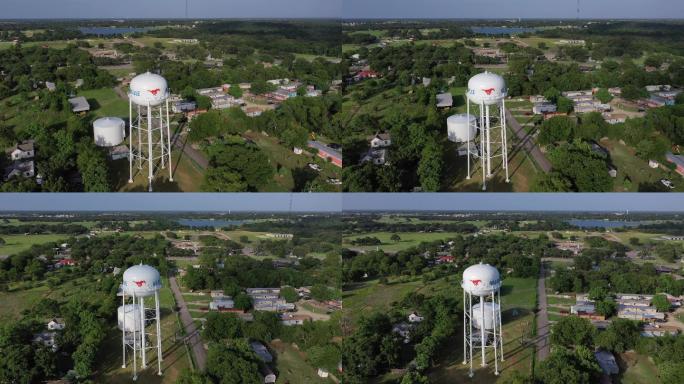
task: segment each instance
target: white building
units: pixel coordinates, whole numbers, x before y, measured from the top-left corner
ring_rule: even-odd
[[[391,137],[389,133],[378,133],[370,139],[370,144],[371,148],[383,148],[391,146],[392,140],[391,142]]]
[[[60,318],[55,318],[50,321],[47,325],[47,329],[50,330],[63,330],[65,327],[64,320]]]
[[[28,159],[32,159],[35,155],[34,140],[26,140],[21,143],[17,144],[14,148],[11,149],[10,156],[12,161]]]
[[[424,319],[424,317],[420,316],[414,312],[408,316],[408,321],[411,323],[419,323],[423,321]]]

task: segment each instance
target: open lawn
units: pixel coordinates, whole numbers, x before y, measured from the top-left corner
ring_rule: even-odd
[[[98,117],[112,116],[127,119],[129,114],[129,103],[125,100],[121,99],[112,88],[103,88],[99,89],[79,91],[77,95],[86,97],[91,107],[91,113]]]
[[[316,369],[306,362],[306,354],[298,350],[294,345],[285,343],[277,339],[271,342],[270,345],[275,352],[274,358],[276,363],[275,367],[279,374],[278,378],[278,382],[288,383],[314,384],[315,383],[333,383],[331,378],[325,379],[318,377]]]
[[[5,242],[5,244],[0,245],[0,255],[12,255],[28,249],[35,244],[41,244],[69,239],[70,235],[62,234],[47,234],[25,235],[1,235],[0,236]]]
[[[269,156],[269,162],[273,165],[276,170],[273,180],[263,188],[263,192],[283,192],[303,189],[307,180],[318,180],[319,184],[329,186],[332,191],[340,188],[337,186],[330,186],[327,182],[327,178],[335,178],[340,179],[341,175],[341,169],[305,151],[300,155],[294,154],[292,150],[281,145],[277,138],[265,135],[257,132],[248,131],[242,135],[252,140]],[[321,172],[314,171],[307,166],[307,163],[315,163],[321,166],[322,170]]]
[[[429,233],[401,232],[397,233],[402,240],[395,242],[389,239],[394,234],[390,232],[372,232],[361,235],[347,236],[343,238],[343,246],[350,247],[361,250],[374,250],[378,248],[386,252],[395,252],[415,246],[422,242],[429,242],[439,240],[444,240],[456,237],[460,233],[452,232],[433,232]],[[376,246],[356,246],[351,244],[351,241],[361,237],[377,237],[383,244]]]
[[[157,368],[156,351],[152,350],[148,353],[148,368],[138,372],[140,382],[149,383],[175,383],[180,372],[186,368],[192,368],[191,358],[182,340],[176,340],[176,336],[181,336],[182,330],[177,313],[173,312],[175,302],[167,278],[163,278],[163,287],[160,293],[160,309],[162,313],[161,323],[163,360],[162,365],[162,376],[157,376]],[[132,379],[132,367],[130,358],[128,368],[121,368],[121,333],[115,326],[109,330],[104,346],[101,350],[100,363],[97,369],[97,373],[94,382],[120,383],[130,383]]]
[[[660,384],[661,382],[658,377],[658,371],[653,361],[647,356],[640,355],[635,352],[632,351],[621,354],[619,357],[619,363],[621,370],[621,379],[620,383],[625,384],[641,384],[645,383],[654,384]]]
[[[614,140],[602,140],[601,144],[605,146],[610,152],[611,159],[618,171],[618,176],[614,180],[614,191],[619,192],[623,191],[638,192],[645,185],[653,184],[657,187],[661,187],[659,180],[663,178],[671,179],[675,186],[674,192],[680,192],[684,191],[684,181],[679,175],[672,171],[661,168],[653,169],[648,166],[648,162],[637,157],[634,149],[619,142]],[[629,181],[625,181],[628,177]]]

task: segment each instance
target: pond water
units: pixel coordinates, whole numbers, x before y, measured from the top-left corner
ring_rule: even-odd
[[[529,32],[535,32],[536,28],[511,27],[471,27],[472,32],[480,34],[494,35],[509,34],[517,34]]]
[[[586,219],[573,219],[566,221],[570,224],[582,228],[609,228],[632,227],[636,227],[647,223],[642,221],[632,221],[610,220]]]
[[[79,27],[78,30],[82,33],[86,34],[103,35],[117,35],[134,33],[139,32],[146,32],[149,28],[122,27],[121,27]]]
[[[242,224],[248,222],[247,220],[233,220],[199,219],[180,219],[176,221],[182,225],[192,227],[222,227],[237,226]]]

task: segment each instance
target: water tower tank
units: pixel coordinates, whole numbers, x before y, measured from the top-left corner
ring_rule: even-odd
[[[501,287],[500,274],[496,268],[488,264],[481,263],[468,267],[463,273],[462,288],[469,293],[476,296],[485,296],[497,291]]]
[[[130,84],[129,97],[133,103],[143,106],[155,106],[159,105],[168,98],[168,85],[166,80],[162,76],[148,72],[137,76],[131,80]]]
[[[153,295],[157,290],[161,288],[161,281],[159,272],[151,266],[139,264],[141,265],[134,265],[126,270],[123,275],[123,283],[122,287],[127,295],[134,295],[137,297],[145,297]]]
[[[468,90],[466,95],[471,102],[478,104],[492,105],[495,104],[507,95],[507,91],[505,81],[501,75],[488,72],[484,72],[474,76],[468,81]]]
[[[467,142],[470,138],[471,142],[475,138],[476,132],[476,117],[472,115],[462,114],[456,114],[447,118],[447,122],[448,140],[455,142]]]
[[[117,117],[105,117],[95,120],[93,123],[93,129],[95,144],[102,147],[110,147],[118,145],[125,139],[125,121]]]
[[[125,319],[125,326],[127,332],[139,332],[141,328],[141,315],[140,306],[137,304],[128,304],[123,306],[119,306],[117,311],[118,327],[122,331],[124,327],[124,317]]]
[[[497,326],[499,325],[499,319],[498,315],[499,309],[499,305],[494,303],[488,302],[484,302],[484,330],[492,330],[494,327],[495,321]],[[477,303],[479,304],[474,305],[472,310],[474,325],[477,329],[482,329],[483,322],[482,319],[481,303]]]

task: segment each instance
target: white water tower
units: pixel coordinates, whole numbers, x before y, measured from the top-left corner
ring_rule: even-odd
[[[477,131],[477,121],[476,116],[468,114],[458,114],[447,117],[447,130],[448,140],[457,143],[463,143],[463,146],[458,149],[458,154],[467,156],[467,178],[470,179],[470,165],[471,157],[478,157],[477,147],[473,147]]]
[[[464,365],[469,364],[469,376],[473,378],[473,349],[481,348],[481,367],[486,366],[486,352],[488,348],[493,350],[495,369],[495,375],[499,374],[498,364],[499,360],[504,361],[503,348],[500,296],[501,279],[498,270],[489,264],[480,263],[469,267],[464,271],[462,280],[464,313],[463,321],[464,343]],[[479,297],[479,302],[473,306],[473,296]]]
[[[93,133],[96,146],[105,147],[113,147],[123,143],[125,136],[125,122],[121,118],[115,117],[105,117],[97,119],[93,123]]]
[[[161,76],[148,72],[137,76],[131,80],[129,94],[129,166],[130,170],[129,183],[133,183],[133,164],[135,159],[139,170],[143,169],[146,162],[148,169],[148,190],[152,192],[152,183],[157,162],[159,160],[161,169],[165,169],[168,163],[170,181],[173,181],[171,161],[171,145],[169,111],[169,105],[168,101],[169,93],[167,81]],[[135,132],[137,139],[137,146],[133,147],[133,138]]]
[[[162,374],[161,368],[162,356],[159,299],[159,291],[161,287],[161,280],[159,272],[151,266],[140,264],[128,268],[123,275],[123,282],[121,286],[122,304],[117,310],[118,326],[122,333],[122,349],[123,359],[122,368],[126,368],[126,352],[129,348],[133,353],[133,380],[137,380],[137,360],[140,355],[142,369],[147,368],[147,351],[157,349],[158,376]],[[154,308],[145,308],[145,298],[154,296]],[[149,333],[146,327],[153,323],[155,325]],[[128,299],[132,300],[132,304],[127,304]]]
[[[484,72],[474,76],[469,81],[466,93],[467,103],[467,114],[471,115],[471,104],[478,107],[480,119],[480,150],[483,190],[486,190],[486,180],[492,176],[492,159],[502,157],[502,167],[505,172],[506,182],[509,182],[508,165],[508,154],[506,132],[506,118],[505,99],[507,92],[505,81],[500,75],[488,72]],[[497,129],[500,136],[500,140],[496,138]]]

